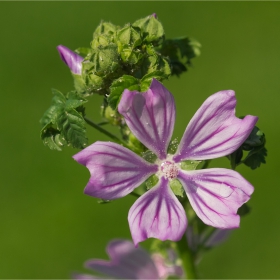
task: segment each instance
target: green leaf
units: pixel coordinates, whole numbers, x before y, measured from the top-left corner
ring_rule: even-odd
[[[265,142],[265,136],[263,132],[256,126],[254,128],[247,139],[246,140],[242,145],[242,149],[247,151],[250,150],[255,147],[263,145]]]
[[[134,76],[127,75],[123,75],[123,76],[115,80],[110,87],[110,94],[108,98],[108,102],[110,106],[112,109],[116,109],[120,100],[122,94],[125,89],[134,90],[140,90],[139,84],[139,80],[138,79],[133,77]]]
[[[63,93],[62,93],[59,91],[55,89],[52,89],[52,92],[54,96],[52,99],[52,104],[64,104],[66,102],[66,98]]]
[[[255,169],[259,167],[260,167],[261,163],[265,164],[266,162],[265,158],[267,155],[267,150],[264,146],[264,145],[252,149],[248,154],[247,156],[243,161],[244,164],[254,170]]]
[[[200,50],[201,46],[199,42],[193,39],[186,37],[171,39],[165,40],[158,50],[162,55],[168,57],[172,68],[172,75],[176,75],[178,76],[184,72],[187,71],[187,67],[191,65],[191,59],[192,59],[200,55]]]
[[[83,148],[87,145],[87,141],[86,132],[85,122],[82,116],[76,110],[72,109],[65,111],[58,117],[57,124],[59,130],[66,141],[76,148]]]
[[[87,102],[87,100],[79,96],[75,91],[71,91],[66,95],[67,97],[67,99],[65,103],[65,109],[66,111],[71,109],[75,109],[81,106]]]
[[[248,137],[242,145],[235,151],[231,154],[226,157],[230,160],[232,169],[235,169],[236,166],[241,164],[242,163],[254,170],[258,167],[260,167],[261,163],[266,163],[265,157],[267,156],[267,150],[265,147],[266,140],[265,135],[257,126],[255,126]],[[249,151],[249,152],[245,158],[244,160],[243,155],[247,153],[243,151]],[[244,117],[240,117],[241,119]]]
[[[79,148],[83,148],[87,143],[85,124],[84,118],[83,117],[84,113],[84,109],[83,104],[88,101],[82,97],[75,91],[69,92],[65,95],[58,90],[52,89],[54,96],[52,99],[52,104],[48,110],[45,113],[40,121],[43,127],[41,131],[41,138],[44,144],[50,148],[50,149],[59,150],[65,145],[70,144],[74,147]]]
[[[63,111],[63,106],[59,105],[51,105],[45,112],[43,116],[40,120],[40,124],[43,126],[44,126],[51,123],[56,123],[57,118],[59,114]]]
[[[65,139],[63,138],[58,130],[48,125],[41,130],[41,138],[43,142],[44,145],[49,147],[52,150],[56,150],[60,151],[62,150],[61,147],[63,147],[66,143]]]

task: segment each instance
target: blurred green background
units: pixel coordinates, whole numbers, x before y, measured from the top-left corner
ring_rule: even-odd
[[[88,47],[92,37],[92,32],[102,19],[121,26],[127,23],[156,12],[165,29],[167,38],[171,38],[186,35],[196,38],[202,45],[202,55],[193,61],[194,67],[180,78],[172,77],[165,84],[175,96],[177,107],[177,121],[175,129],[175,136],[181,137],[186,125],[196,110],[209,95],[224,89],[235,89],[237,97],[237,115],[251,114],[259,116],[258,126],[267,134],[268,163],[255,171],[242,166],[237,169],[255,186],[255,191],[249,203],[253,212],[242,219],[240,229],[234,231],[229,241],[207,253],[199,264],[200,278],[280,278],[280,240],[279,205],[280,191],[277,167],[280,156],[279,148],[280,84],[280,2],[0,2],[1,46],[0,81],[1,99],[1,166],[0,215],[1,219],[0,242],[0,278],[70,278],[73,271],[83,271],[83,262],[90,258],[106,258],[105,247],[109,240],[116,237],[130,238],[127,220],[127,213],[135,198],[127,197],[106,205],[97,204],[97,199],[83,195],[83,189],[89,178],[89,172],[82,166],[78,164],[70,157],[78,151],[66,147],[63,152],[51,151],[41,143],[39,136],[39,119],[50,104],[52,87],[65,92],[72,89],[72,79],[70,73],[58,56],[55,46],[62,44],[72,49],[82,46]],[[101,97],[95,96],[87,107],[88,116],[98,121]],[[108,139],[89,127],[89,142]],[[226,159],[213,163],[225,167],[230,167]]]

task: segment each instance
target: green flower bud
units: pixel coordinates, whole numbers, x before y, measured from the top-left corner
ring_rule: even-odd
[[[141,31],[139,28],[135,27],[134,27],[129,24],[130,25],[127,25],[123,28],[118,31],[117,30],[116,41],[120,49],[122,45],[127,45],[132,47],[133,48],[134,48],[141,45],[142,41],[141,35]]]
[[[143,36],[143,41],[148,42],[146,43],[160,44],[161,42],[164,38],[164,30],[162,24],[152,15],[151,15],[147,17],[136,21],[133,24],[134,27],[138,27],[141,29]]]
[[[110,44],[106,46],[101,46],[101,45],[96,49],[93,52],[93,53],[89,59],[92,64],[92,69],[95,75],[103,77],[105,77],[110,74],[114,73],[117,74],[117,71],[120,65],[119,64],[119,58],[117,50],[117,45],[115,44]]]
[[[101,22],[94,32],[93,35],[93,37],[95,37],[101,34],[104,34],[111,35],[116,31],[120,28],[119,27],[109,22],[105,22],[101,21]]]

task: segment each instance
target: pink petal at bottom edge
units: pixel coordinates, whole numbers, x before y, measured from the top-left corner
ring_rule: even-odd
[[[157,185],[152,188],[139,198],[138,198],[129,211],[128,219],[133,240],[135,244],[152,237],[157,238],[163,241],[168,240],[177,241],[181,239],[187,227],[187,220],[185,212],[182,206],[168,185],[168,180],[163,177],[161,177]]]

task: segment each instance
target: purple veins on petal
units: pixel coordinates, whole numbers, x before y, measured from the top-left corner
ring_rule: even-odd
[[[85,193],[88,195],[104,199],[112,200],[124,196],[128,194],[145,181],[148,177],[157,172],[159,166],[146,162],[145,160],[128,149],[118,144],[111,142],[102,142],[98,141],[73,156],[75,160],[89,169],[91,176],[89,181],[85,189]]]
[[[163,177],[161,177],[157,185],[155,186],[139,198],[138,198],[129,211],[128,219],[133,240],[136,245],[140,242],[148,238],[154,237],[163,241],[168,239],[169,240],[177,241],[180,240],[186,229],[187,225],[187,221],[184,209],[168,185],[168,180]]]
[[[107,248],[107,252],[111,259],[110,261],[98,260],[97,259],[86,261],[86,267],[94,270],[107,276],[119,279],[159,279],[158,271],[153,261],[150,256],[146,251],[141,248],[136,248],[132,242],[124,240],[115,240],[110,242]]]
[[[167,149],[173,132],[175,120],[175,105],[173,96],[162,84],[155,79],[154,78],[147,92],[142,93],[135,91],[124,90],[120,103],[118,106],[118,110],[123,116],[128,126],[132,132],[143,144],[157,155],[159,159],[165,159],[167,155]]]
[[[258,119],[257,117],[248,115],[241,119],[237,118],[235,115],[236,100],[234,91],[230,90],[218,92],[210,96],[197,111],[191,120],[186,129],[180,143],[174,158],[176,162],[189,159],[196,160],[202,160],[215,158],[224,156],[229,154],[236,150],[247,138],[254,127]]]
[[[59,45],[57,48],[58,51],[60,56],[63,61],[70,69],[72,73],[76,74],[81,75],[82,69],[82,65],[83,57],[80,56],[76,53],[66,47],[62,45]]]
[[[252,185],[247,181],[238,173],[236,171],[220,168],[212,168],[203,170],[187,171],[179,170],[178,178],[185,190],[191,205],[198,216],[205,224],[219,228],[234,228],[239,227],[240,217],[236,214],[239,207],[250,199],[250,195],[252,194],[254,189]]]

